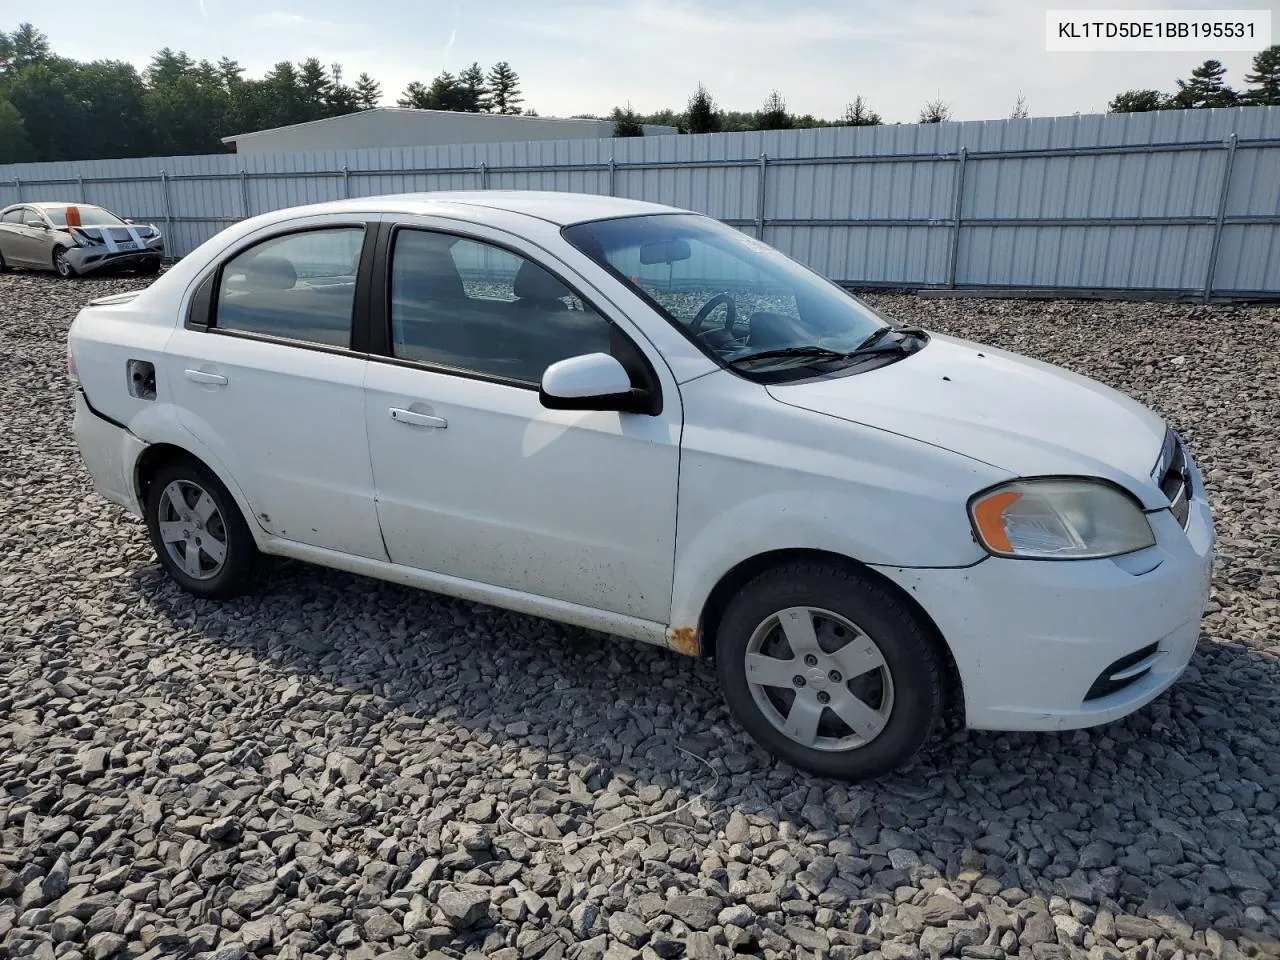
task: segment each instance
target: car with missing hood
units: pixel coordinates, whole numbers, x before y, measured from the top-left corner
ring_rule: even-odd
[[[1174,683],[1196,648],[1213,559],[1214,531],[1202,479],[1184,442],[1150,409],[1091,379],[1020,356],[893,321],[756,238],[698,214],[628,199],[572,194],[484,191],[362,198],[276,211],[227,227],[142,291],[101,298],[80,312],[69,331],[69,366],[79,381],[73,432],[99,492],[144,518],[160,562],[177,584],[198,597],[227,598],[253,588],[261,554],[289,557],[549,618],[712,660],[731,712],[759,743],[794,766],[856,780],[905,763],[948,711],[978,730],[1060,730],[1106,723],[1140,708]]]
[[[106,269],[133,269],[144,274],[156,274],[165,253],[162,232],[153,224],[138,224],[122,218],[100,206],[69,202],[23,202],[0,209],[0,270],[10,267],[51,270],[66,278]]]

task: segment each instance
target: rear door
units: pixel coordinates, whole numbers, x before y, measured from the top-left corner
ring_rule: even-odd
[[[365,426],[363,386],[367,357],[352,348],[353,317],[363,309],[359,291],[372,256],[376,223],[330,219],[266,237],[238,250],[198,287],[191,319],[169,340],[166,377],[183,423],[225,464],[251,505],[255,523],[277,537],[367,558],[386,559],[376,516]]]

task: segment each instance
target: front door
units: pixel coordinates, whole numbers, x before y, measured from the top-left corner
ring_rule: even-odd
[[[392,561],[420,569],[661,623],[668,621],[672,585],[681,410],[676,386],[659,358],[644,356],[632,337],[536,261],[537,255],[512,238],[476,227],[476,236],[404,227],[393,234],[388,302],[391,359],[369,363],[366,394],[367,426],[382,534]],[[612,412],[548,410],[541,405],[537,388],[544,369],[556,360],[592,352],[609,352],[662,385],[663,409],[659,416]]]
[[[363,224],[343,224],[275,236],[236,254],[219,270],[207,330],[191,324],[176,330],[168,345],[166,382],[172,391],[182,421],[226,467],[250,503],[255,523],[277,537],[368,558],[386,559],[373,502],[373,486],[365,430],[363,382],[368,359],[350,350],[358,269],[366,232]]]

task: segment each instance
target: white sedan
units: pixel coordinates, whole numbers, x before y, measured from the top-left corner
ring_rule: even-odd
[[[145,518],[159,559],[178,585],[201,597],[228,598],[251,588],[260,554],[281,555],[521,611],[714,659],[726,700],[758,743],[795,766],[846,779],[878,775],[909,759],[948,709],[976,729],[1053,730],[1102,724],[1140,708],[1172,684],[1195,649],[1212,564],[1213,526],[1199,473],[1179,438],[1153,412],[1105,386],[1046,364],[888,321],[861,301],[759,241],[701,215],[631,200],[572,194],[489,191],[366,198],[277,211],[223,230],[143,291],[100,299],[79,313],[69,333],[69,364],[79,381],[74,434],[99,492]]]

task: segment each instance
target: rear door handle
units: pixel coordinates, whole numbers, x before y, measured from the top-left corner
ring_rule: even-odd
[[[395,421],[411,425],[442,429],[447,428],[447,419],[417,412],[408,409],[392,407],[389,411],[390,416]]]
[[[228,385],[228,378],[223,375],[189,368],[185,370],[186,378],[196,383],[212,385]]]

